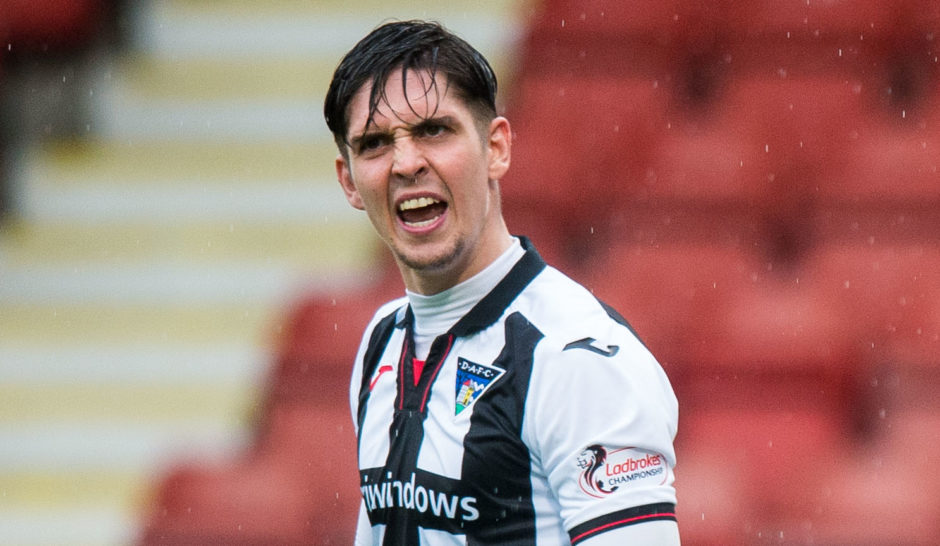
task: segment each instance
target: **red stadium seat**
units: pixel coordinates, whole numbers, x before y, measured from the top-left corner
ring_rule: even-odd
[[[940,135],[935,126],[940,122],[940,107],[937,112],[919,119],[914,127],[904,128],[892,127],[876,120],[862,130],[855,141],[846,150],[844,165],[838,176],[833,176],[815,189],[818,199],[826,205],[839,206],[866,205],[881,208],[888,206],[898,206],[916,210],[926,205],[933,207],[940,206]],[[940,92],[931,99],[940,99]]]
[[[712,312],[723,299],[730,297],[741,283],[748,282],[748,262],[741,246],[730,243],[722,244],[694,241],[681,243],[655,245],[621,244],[612,248],[603,264],[594,268],[594,275],[585,282],[597,296],[619,311],[634,327],[656,355],[667,364],[684,358],[690,348],[704,342],[700,334],[700,326],[714,319]],[[684,370],[668,370],[679,377]]]
[[[850,453],[837,464],[831,465],[831,471],[807,488],[807,505],[793,510],[787,536],[792,537],[800,531],[805,539],[800,543],[827,544],[851,544],[928,546],[940,543],[940,503],[936,494],[938,483],[935,470],[926,474],[920,469],[910,464],[910,456],[921,452],[919,446],[898,444]],[[933,412],[931,419],[922,423],[923,428],[938,430],[940,423]],[[937,461],[937,453],[933,452],[933,461]]]
[[[904,244],[883,244],[876,236],[859,244],[846,245],[839,242],[818,246],[810,258],[815,283],[822,285],[844,303],[850,310],[852,321],[865,331],[867,343],[879,352],[891,347],[903,353],[905,346],[918,347],[920,333],[930,330],[928,318],[940,292],[940,245],[915,241]]]
[[[936,494],[940,481],[935,465],[940,458],[940,354],[940,276],[936,260],[928,274],[931,278],[919,292],[910,285],[920,283],[910,278],[907,288],[885,293],[884,298],[890,301],[869,310],[875,314],[886,307],[905,307],[905,312],[894,315],[897,322],[889,322],[890,334],[879,338],[871,350],[877,369],[867,380],[870,390],[879,394],[872,408],[870,439],[864,446],[845,457],[838,467],[816,484],[816,490],[822,493],[812,513],[794,510],[794,519],[812,517],[815,542],[829,544],[937,544],[940,540],[940,499]],[[905,302],[905,291],[910,303]]]
[[[573,79],[549,77],[534,77],[519,82],[512,111],[514,134],[513,166],[502,185],[504,207],[511,231],[531,236],[548,259],[562,266],[576,262],[571,240],[576,240],[583,244],[600,239],[601,232],[624,197],[633,193],[643,175],[643,167],[663,118],[668,98],[665,91],[650,80],[612,78]],[[598,233],[590,238],[592,226]]]
[[[348,382],[353,361],[363,332],[378,305],[404,295],[404,289],[397,269],[389,256],[376,266],[376,274],[370,283],[358,289],[346,288],[317,293],[297,302],[280,340],[280,354],[270,382],[268,404],[276,406],[282,402],[317,403],[324,401],[329,404],[336,402],[348,405]]]
[[[684,382],[677,390],[684,413],[682,430],[676,446],[685,461],[712,461],[738,475],[738,503],[747,507],[745,513],[754,535],[775,530],[806,502],[806,493],[853,444],[853,433],[859,412],[868,406],[860,396],[859,380],[862,361],[856,349],[850,320],[820,291],[774,281],[759,280],[740,291],[713,314],[709,337],[691,350],[682,366]],[[706,492],[712,487],[722,488],[720,475],[699,476],[695,479]],[[735,505],[710,507],[712,512],[734,512]],[[726,525],[742,524],[732,519]]]
[[[822,1],[790,0],[757,0],[744,2],[737,0],[719,0],[715,3],[722,8],[722,22],[733,32],[750,39],[768,39],[779,38],[823,40],[830,40],[834,37],[848,36],[857,39],[864,35],[879,35],[896,31],[902,12],[899,2],[885,2],[877,0],[832,0]]]
[[[692,51],[709,49],[714,36],[711,4],[705,1],[603,0],[572,1],[568,0],[546,0],[530,23],[529,37],[525,44],[523,74],[547,71],[557,73],[563,69],[583,74],[598,73],[620,74],[629,73],[647,75],[665,61],[674,63]]]
[[[4,0],[0,5],[0,40],[4,45],[3,49],[21,48],[46,50],[61,47],[68,48],[87,41],[104,22],[105,4],[104,0]]]
[[[269,439],[266,446],[245,460],[218,467],[184,466],[171,473],[163,484],[145,525],[140,543],[146,545],[232,544],[241,545],[348,544],[352,542],[360,497],[356,481],[355,442],[347,405],[315,407],[298,406],[291,408],[279,407],[268,416],[269,426],[279,434],[277,439]]]
[[[243,458],[216,468],[183,465],[171,471],[157,491],[141,541],[142,545],[204,544],[282,545],[305,544],[351,544],[360,500],[356,475],[356,451],[348,393],[351,368],[362,332],[378,305],[402,294],[401,284],[390,262],[379,267],[380,275],[374,283],[357,292],[346,290],[316,296],[297,305],[282,339],[282,349],[270,384],[253,445]]]
[[[633,36],[654,37],[677,36],[703,24],[703,19],[710,10],[710,2],[671,0],[630,0],[626,1],[610,0],[544,0],[538,15],[532,22],[530,28],[532,33],[568,33],[586,36]]]

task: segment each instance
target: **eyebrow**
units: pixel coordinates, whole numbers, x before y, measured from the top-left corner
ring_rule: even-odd
[[[349,145],[353,150],[357,150],[360,146],[363,140],[368,138],[377,137],[386,134],[385,132],[376,130],[369,130],[367,129],[360,134],[354,137],[349,141]]]
[[[450,115],[442,115],[440,116],[433,116],[422,119],[416,123],[408,125],[409,129],[425,127],[429,125],[443,125],[452,127],[458,124],[457,118]],[[378,129],[369,129],[368,127],[350,140],[349,144],[352,149],[358,149],[361,143],[368,138],[383,136],[389,134],[389,131]],[[368,125],[374,127],[373,122]]]

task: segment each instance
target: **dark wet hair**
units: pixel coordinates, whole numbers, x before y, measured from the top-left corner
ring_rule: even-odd
[[[449,85],[467,105],[479,120],[489,121],[496,116],[495,98],[497,87],[496,76],[486,59],[467,42],[446,29],[438,23],[414,20],[387,23],[378,27],[355,45],[342,60],[335,71],[324,104],[324,117],[341,152],[345,154],[349,121],[347,107],[353,96],[367,83],[372,83],[367,123],[371,122],[379,105],[385,98],[385,85],[390,75],[396,70],[401,70],[404,83],[409,70],[428,71],[432,77],[425,93],[439,93],[434,76],[440,73],[446,76]]]

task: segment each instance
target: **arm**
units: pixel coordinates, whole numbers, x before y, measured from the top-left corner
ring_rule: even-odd
[[[626,544],[666,546],[679,546],[680,542],[678,526],[676,521],[649,521],[641,524],[607,530],[592,535],[576,543],[583,546],[621,546]]]
[[[561,517],[573,543],[600,546],[607,544],[678,544],[678,529],[675,519],[675,492],[673,487],[675,459],[672,442],[676,431],[678,411],[674,393],[659,364],[639,342],[623,333],[611,335],[599,331],[591,340],[540,347],[544,354],[533,376],[527,413],[540,416],[530,421],[529,440],[561,508]]]

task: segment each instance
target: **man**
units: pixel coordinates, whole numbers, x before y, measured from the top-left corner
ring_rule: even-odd
[[[501,215],[499,182],[510,166],[511,131],[509,122],[495,112],[496,79],[487,61],[472,47],[437,24],[413,21],[389,23],[376,29],[349,51],[336,70],[325,103],[325,117],[340,150],[335,163],[338,179],[350,205],[365,212],[394,257],[406,285],[406,296],[382,306],[366,329],[355,363],[349,397],[358,436],[360,483],[363,497],[356,542],[376,544],[679,544],[673,478],[677,401],[661,368],[622,318],[577,284],[543,262],[528,240],[511,236]]]

